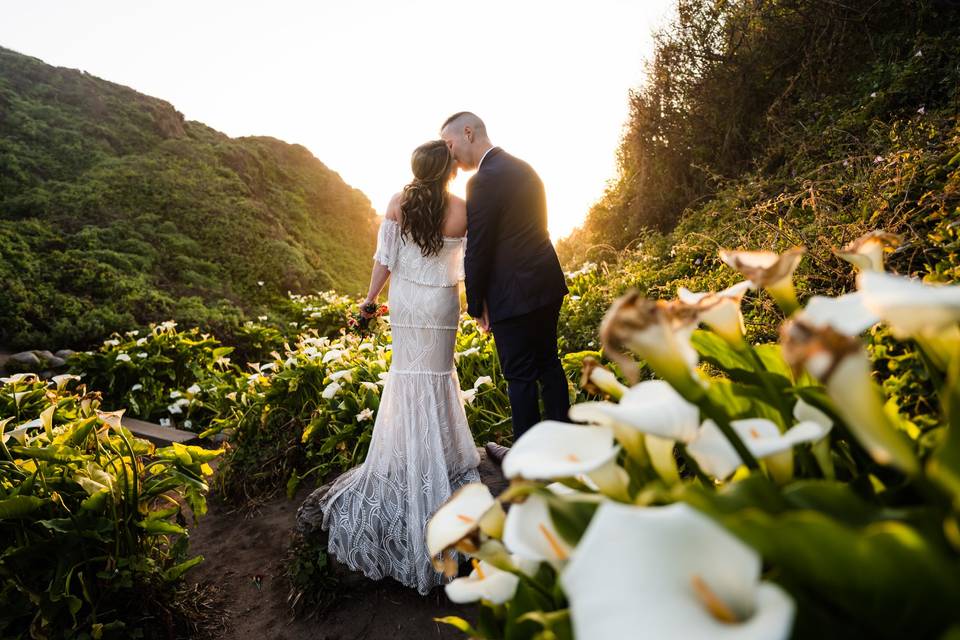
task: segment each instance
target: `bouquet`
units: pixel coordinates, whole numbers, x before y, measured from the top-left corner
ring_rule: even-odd
[[[360,307],[360,312],[350,315],[347,321],[347,325],[350,330],[362,335],[364,335],[375,332],[380,322],[380,318],[388,313],[388,305],[379,305],[375,302],[370,302],[365,304]],[[367,313],[370,317],[366,317],[362,314]]]

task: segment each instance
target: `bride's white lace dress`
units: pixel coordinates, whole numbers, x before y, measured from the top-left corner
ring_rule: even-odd
[[[460,485],[481,480],[477,468],[480,458],[467,422],[454,361],[455,338],[460,314],[458,284],[463,274],[463,238],[445,238],[439,255],[424,257],[412,239],[402,240],[398,223],[385,218],[380,228],[374,260],[388,267],[391,273],[388,299],[392,337],[392,359],[376,417],[368,454],[363,463],[340,476],[321,500],[322,528],[329,531],[328,549],[339,561],[375,580],[388,575],[424,594],[449,580],[433,568],[426,546],[425,527],[430,517]]]

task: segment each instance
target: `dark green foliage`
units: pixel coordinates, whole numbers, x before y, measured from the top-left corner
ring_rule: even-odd
[[[618,154],[619,178],[595,206],[583,228],[560,247],[567,261],[580,262],[589,246],[607,244],[619,250],[638,241],[647,229],[671,229],[686,210],[716,215],[727,212],[711,199],[742,184],[747,188],[741,211],[767,199],[805,191],[810,181],[853,176],[878,155],[899,146],[885,135],[897,122],[915,119],[918,111],[956,115],[960,79],[960,13],[953,2],[926,0],[856,0],[841,3],[830,0],[739,1],[718,3],[701,0],[677,0],[677,18],[658,35],[655,55],[648,67],[647,82],[631,94],[631,113]],[[768,224],[801,203],[791,198],[763,211]],[[832,202],[854,219],[863,213],[850,192]],[[774,229],[768,229],[766,247],[785,237]],[[699,232],[712,237],[718,226],[710,220]],[[752,190],[755,179],[770,181],[761,194]],[[933,133],[940,140],[951,130],[949,124]],[[872,222],[881,225],[890,223],[889,211]]]
[[[230,339],[246,316],[285,306],[288,292],[308,292],[332,287],[357,294],[366,284],[375,237],[375,214],[364,194],[350,187],[302,147],[266,137],[232,139],[197,122],[187,121],[169,104],[78,71],[53,67],[0,47],[0,282],[0,312],[6,321],[0,327],[0,345],[11,348],[85,346],[107,334],[172,318],[185,325],[198,325]]]

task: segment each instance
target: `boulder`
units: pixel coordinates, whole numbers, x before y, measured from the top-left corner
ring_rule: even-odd
[[[26,351],[10,355],[4,367],[8,373],[32,372],[36,373],[45,366],[39,357],[31,351]]]
[[[70,349],[62,349],[55,352],[55,356],[64,360],[68,360],[70,356],[76,352]]]

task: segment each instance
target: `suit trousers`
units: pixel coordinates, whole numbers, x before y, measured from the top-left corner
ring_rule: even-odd
[[[497,321],[491,326],[503,374],[508,383],[508,394],[511,406],[514,442],[529,428],[541,420],[539,402],[541,394],[547,419],[568,422],[569,398],[568,383],[558,355],[557,340],[557,327],[563,299],[559,300],[524,314]]]

